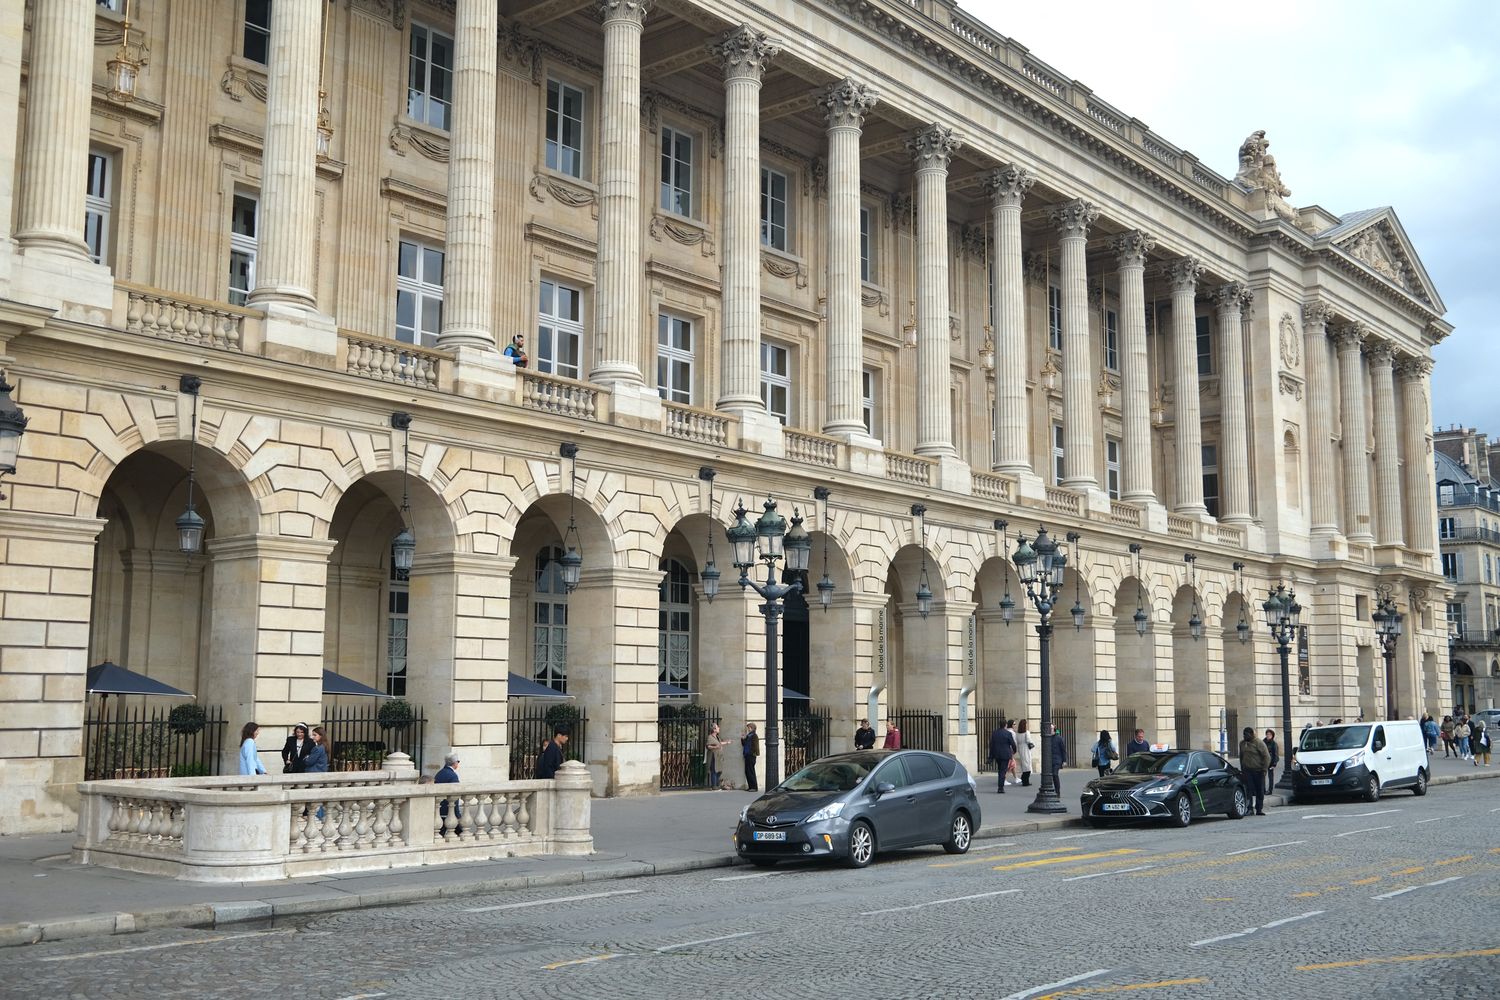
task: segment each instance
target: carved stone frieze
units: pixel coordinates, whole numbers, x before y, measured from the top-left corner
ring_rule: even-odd
[[[649,235],[658,240],[665,238],[685,246],[698,246],[703,257],[713,256],[717,250],[708,230],[662,214],[654,214],[648,228]]]
[[[536,170],[528,186],[531,195],[541,202],[546,202],[548,195],[561,204],[571,207],[593,206],[593,214],[597,217],[597,193],[588,187],[570,182],[556,175]]]
[[[761,255],[762,270],[775,277],[786,279],[794,279],[797,288],[806,288],[808,284],[808,272],[806,267],[802,262],[763,251]]]
[[[878,315],[885,317],[890,315],[890,306],[888,297],[884,292],[876,289],[864,288],[861,294],[862,305],[867,308],[873,308],[878,307]]]
[[[1023,273],[1025,281],[1032,284],[1044,284],[1048,279],[1050,268],[1050,260],[1046,254],[1033,251],[1023,254]]]
[[[262,103],[266,103],[268,83],[266,75],[262,72],[253,71],[232,61],[221,78],[220,90],[235,101],[240,103],[247,94]]]
[[[1280,394],[1292,396],[1297,401],[1302,401],[1304,392],[1302,380],[1285,372],[1280,372],[1278,378]]]
[[[414,150],[424,157],[433,161],[447,163],[450,157],[450,143],[448,137],[420,128],[415,128],[398,118],[393,124],[388,137],[388,144],[393,151],[404,157],[408,148]]]
[[[1299,369],[1301,362],[1301,332],[1294,316],[1289,312],[1284,312],[1279,323],[1279,351],[1283,366],[1289,370]]]

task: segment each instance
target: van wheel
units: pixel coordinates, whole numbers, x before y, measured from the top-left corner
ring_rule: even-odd
[[[1416,784],[1411,788],[1415,796],[1423,796],[1427,793],[1428,783],[1428,775],[1426,769],[1419,769]]]
[[[1363,792],[1363,799],[1368,802],[1378,802],[1381,795],[1381,785],[1378,776],[1374,774],[1370,774],[1367,778]]]

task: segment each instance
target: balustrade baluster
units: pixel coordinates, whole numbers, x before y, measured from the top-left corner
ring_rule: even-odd
[[[302,805],[295,804],[290,807],[291,811],[291,829],[292,833],[291,848],[292,853],[305,853],[307,845],[306,826],[306,814]]]
[[[371,828],[374,805],[374,800],[361,800],[359,804],[360,816],[357,828],[357,846],[362,849],[370,846],[373,840]]]
[[[325,805],[324,819],[321,832],[322,838],[322,848],[325,852],[337,850],[338,830],[338,825],[335,819],[335,810],[341,808],[341,803],[330,801]]]
[[[141,296],[132,294],[128,300],[126,320],[126,329],[130,332],[141,332],[141,324],[143,312],[143,304]]]
[[[349,851],[354,849],[356,845],[354,841],[355,823],[353,818],[355,803],[349,800],[345,800],[339,804],[340,817],[339,836],[337,847],[338,851]]]
[[[401,817],[402,807],[408,805],[414,800],[408,799],[392,800],[389,827],[391,843],[404,846],[406,842],[402,835],[404,827]]]
[[[389,800],[381,799],[374,802],[374,813],[373,836],[374,846],[383,847],[387,845],[390,839],[387,815]]]
[[[322,829],[322,821],[317,817],[318,802],[308,802],[304,816],[306,828],[306,853],[320,853],[324,841]]]
[[[527,793],[523,792],[518,795],[519,802],[516,817],[519,836],[523,839],[529,839],[532,834],[530,823],[530,814],[528,803],[534,793]]]
[[[503,794],[504,809],[502,836],[509,841],[515,839],[517,826],[516,821],[515,796],[511,794]]]
[[[185,806],[179,803],[174,805],[171,812],[171,821],[168,835],[171,840],[179,845],[182,840],[185,827]]]

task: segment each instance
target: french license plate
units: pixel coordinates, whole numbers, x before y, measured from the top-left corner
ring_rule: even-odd
[[[787,838],[786,832],[782,831],[753,831],[753,840],[758,841],[784,842]]]
[[[1104,811],[1128,811],[1130,807],[1127,803],[1106,803],[1101,806]]]
[[[1332,778],[1314,778],[1316,779],[1311,779],[1310,784],[1316,786],[1324,786],[1332,784]]]

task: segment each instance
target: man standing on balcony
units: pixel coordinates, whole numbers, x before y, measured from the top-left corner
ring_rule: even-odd
[[[510,343],[505,348],[502,354],[512,360],[514,367],[527,367],[529,359],[524,347],[524,334],[514,334]]]

